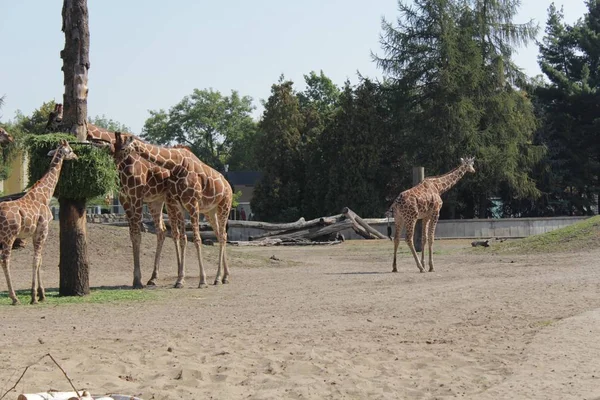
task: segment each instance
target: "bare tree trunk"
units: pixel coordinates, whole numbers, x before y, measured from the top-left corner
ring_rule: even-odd
[[[86,137],[87,106],[89,57],[89,34],[87,0],[64,0],[62,12],[63,23],[62,30],[65,35],[65,47],[61,54],[63,61],[63,67],[65,91],[64,96],[64,111],[62,123],[64,129],[74,134],[78,141],[84,141]],[[86,206],[86,199],[69,199],[59,198],[60,210],[59,214],[60,226],[60,260],[59,264],[60,276],[59,294],[67,296],[80,296],[89,294],[89,264],[87,255]]]
[[[89,48],[89,33],[87,0],[64,0],[62,12],[63,23],[62,30],[65,35],[65,47],[61,54],[63,61],[63,67],[65,91],[63,101],[64,105],[63,126],[76,136],[78,141],[86,141],[87,99],[88,90]]]
[[[59,212],[60,228],[60,252],[59,269],[60,274],[59,295],[64,296],[82,296],[90,293],[89,282],[89,263],[87,253],[86,205],[85,200],[59,199],[60,208]]]

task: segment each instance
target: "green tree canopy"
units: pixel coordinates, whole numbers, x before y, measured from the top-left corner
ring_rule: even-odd
[[[515,44],[528,41],[535,30],[531,24],[510,26],[516,5],[513,1],[501,1],[415,0],[413,6],[399,1],[400,16],[396,25],[383,20],[381,41],[384,56],[374,58],[391,83],[391,91],[396,92],[394,103],[399,107],[392,110],[392,118],[401,130],[392,141],[403,143],[409,158],[426,167],[427,175],[443,173],[455,167],[461,157],[476,155],[476,175],[465,180],[459,182],[458,187],[446,195],[448,206],[442,211],[446,216],[485,217],[489,215],[490,204],[488,200],[493,195],[512,197],[536,197],[538,192],[528,173],[541,156],[542,149],[532,146],[535,118],[532,105],[526,94],[512,86],[506,79],[506,71],[512,69],[511,50]]]
[[[227,163],[230,169],[250,169],[254,167],[253,153],[256,124],[253,120],[251,114],[254,108],[251,97],[241,96],[236,91],[232,91],[230,96],[224,96],[220,92],[211,89],[205,90],[195,89],[191,95],[185,97],[168,111],[162,110],[150,111],[150,116],[145,123],[141,137],[151,141],[163,145],[176,143],[186,145],[202,160],[222,172]]]
[[[558,10],[553,4],[549,7],[545,35],[540,45],[539,65],[548,81],[538,85],[536,92],[544,123],[540,139],[549,149],[547,160],[550,170],[544,177],[547,205],[553,212],[573,214],[592,214],[592,206],[599,206],[595,198],[600,191],[600,105],[600,9],[600,0],[587,0],[587,13],[573,25],[565,24],[562,10]]]
[[[131,133],[131,129],[127,126],[119,122],[107,117],[103,114],[102,116],[89,117],[88,119],[90,123],[94,125],[108,130],[112,132],[127,132]]]
[[[302,204],[303,172],[300,150],[304,120],[300,110],[299,101],[293,89],[293,82],[284,80],[282,75],[278,84],[274,84],[271,89],[271,94],[266,103],[263,116],[257,128],[260,132],[256,155],[259,167],[263,172],[263,177],[256,187],[252,201],[252,208],[258,218],[267,221],[290,221],[300,217]]]

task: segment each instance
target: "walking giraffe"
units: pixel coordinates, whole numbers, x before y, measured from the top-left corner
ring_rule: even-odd
[[[405,240],[411,251],[420,272],[424,272],[425,249],[427,244],[429,252],[429,273],[434,271],[432,252],[435,230],[439,217],[439,213],[443,203],[441,198],[442,194],[454,186],[467,172],[474,173],[474,157],[461,159],[461,163],[458,167],[446,174],[439,176],[426,178],[416,186],[400,193],[388,210],[388,215],[394,217],[395,221],[394,251],[392,272],[397,272],[397,251],[399,244],[402,225],[406,227],[406,235]],[[413,239],[415,224],[418,219],[422,219],[422,250],[420,261],[415,249]],[[391,240],[391,227],[388,226],[388,234]]]
[[[176,202],[167,199],[170,172],[143,159],[136,154],[126,154],[121,151],[122,141],[116,138],[115,133],[87,122],[87,139],[96,142],[105,143],[114,159],[118,172],[121,185],[119,193],[119,199],[125,211],[128,221],[133,251],[134,269],[133,288],[143,288],[140,258],[141,236],[141,224],[143,216],[143,203],[146,203],[154,222],[157,240],[153,272],[147,285],[152,286],[156,285],[159,275],[160,263],[163,245],[166,237],[166,227],[164,223],[162,211],[165,204],[171,225],[184,225],[184,219]],[[185,251],[187,241],[185,235],[177,235],[173,229],[173,239],[175,243],[177,262],[179,271]],[[47,130],[56,131],[61,122],[63,109],[62,104],[56,104],[47,124]],[[175,287],[181,287],[180,282],[183,278],[178,277]],[[184,232],[180,228],[177,232]]]
[[[33,304],[45,300],[45,292],[41,274],[42,250],[48,234],[48,226],[53,217],[49,205],[51,199],[58,181],[64,160],[72,160],[78,158],[67,142],[63,140],[56,150],[52,150],[48,155],[53,157],[48,170],[45,175],[30,188],[24,196],[16,200],[3,202],[0,203],[0,259],[7,282],[9,296],[12,300],[13,305],[18,304],[19,301],[13,289],[10,274],[10,257],[13,244],[16,238],[33,237],[34,254],[31,296]]]
[[[194,233],[194,241],[197,251],[200,274],[200,280],[199,287],[204,287],[206,283],[206,276],[204,271],[201,250],[202,243],[199,231],[199,224],[200,214],[206,214],[219,242],[220,246],[218,266],[214,284],[228,283],[229,272],[226,255],[226,247],[227,237],[226,226],[233,199],[233,193],[230,185],[224,176],[198,159],[193,153],[186,148],[180,147],[170,148],[149,144],[133,136],[129,136],[124,140],[123,151],[136,153],[147,160],[171,171],[179,171],[178,176],[174,178],[177,184],[173,190],[174,196],[182,206],[189,212]],[[194,175],[186,182],[187,176],[180,167],[185,164]],[[186,192],[187,186],[192,183],[191,191]],[[223,274],[221,278],[221,269],[223,265]]]

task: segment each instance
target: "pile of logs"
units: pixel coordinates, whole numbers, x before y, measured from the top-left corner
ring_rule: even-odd
[[[240,221],[232,220],[228,221],[228,227],[242,226],[248,228],[256,228],[266,232],[259,235],[250,236],[249,240],[253,242],[263,241],[263,245],[303,245],[334,244],[343,242],[345,238],[341,232],[347,229],[351,229],[365,239],[388,239],[385,235],[375,229],[349,208],[345,207],[341,214],[313,219],[308,221],[302,218],[295,222],[278,224],[255,221]],[[200,223],[200,229],[203,240],[216,241],[215,235],[208,223]],[[186,220],[186,232],[191,240],[191,223]],[[170,223],[167,216],[164,217],[165,223],[169,229]],[[152,222],[144,221],[147,226],[152,230]],[[239,241],[232,244],[241,244]]]

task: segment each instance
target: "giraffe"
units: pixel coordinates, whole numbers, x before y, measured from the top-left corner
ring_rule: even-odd
[[[4,129],[0,127],[0,147],[5,147],[15,142],[12,136]],[[25,239],[17,238],[13,244],[13,249],[15,249],[22,248],[26,246],[27,242]]]
[[[440,176],[426,178],[417,185],[399,194],[388,210],[387,214],[394,217],[395,221],[394,254],[393,259],[392,272],[397,272],[397,251],[400,240],[400,235],[403,223],[406,229],[406,235],[405,240],[411,251],[420,272],[424,272],[425,256],[425,246],[428,245],[429,255],[429,273],[434,271],[432,252],[435,230],[439,217],[439,213],[443,203],[440,196],[454,186],[467,172],[474,173],[474,157],[461,159],[461,164],[450,172]],[[423,243],[420,261],[414,246],[413,237],[416,221],[422,219],[422,237]],[[388,221],[388,235],[391,240],[391,228]]]
[[[73,160],[78,158],[67,142],[63,140],[56,150],[49,151],[48,155],[53,157],[47,173],[27,191],[25,195],[19,199],[0,203],[0,259],[7,282],[9,296],[12,300],[12,305],[20,303],[12,286],[10,274],[10,257],[13,243],[17,237],[33,237],[34,253],[32,287],[31,292],[32,304],[38,303],[38,295],[41,302],[46,299],[41,274],[42,250],[48,234],[48,224],[53,219],[49,204],[59,178],[64,160]]]
[[[172,225],[184,225],[183,215],[175,202],[168,202],[167,195],[169,171],[152,164],[135,154],[126,154],[121,151],[122,139],[117,140],[115,133],[87,122],[87,139],[95,143],[101,142],[106,144],[113,158],[118,171],[121,188],[119,192],[119,199],[126,213],[128,221],[133,251],[134,269],[133,288],[143,288],[140,260],[141,232],[140,227],[142,219],[143,203],[147,204],[155,226],[157,240],[153,271],[151,277],[147,283],[148,286],[155,286],[159,276],[160,262],[163,246],[166,236],[166,227],[163,220],[163,205],[166,205],[168,215]],[[47,130],[56,130],[62,120],[63,104],[56,104],[55,109],[50,115],[47,126]],[[181,262],[179,250],[185,251],[186,243],[186,236],[172,235],[176,245],[176,252],[178,267]],[[175,287],[180,287],[178,278]]]
[[[14,142],[14,140],[12,136],[4,129],[0,127],[0,146],[5,146],[9,144]]]
[[[190,150],[184,147],[169,148],[150,144],[130,135],[124,142],[123,149],[129,152],[137,153],[143,158],[171,171],[175,170],[176,175],[172,179],[175,184],[172,189],[173,196],[190,215],[194,236],[194,243],[196,247],[200,273],[200,280],[199,287],[206,287],[206,278],[203,266],[201,250],[202,243],[199,231],[199,224],[200,214],[206,214],[220,244],[218,267],[214,284],[228,283],[229,273],[226,255],[226,249],[227,235],[226,226],[232,203],[233,193],[230,185],[224,176],[198,159]],[[187,186],[193,183],[192,190],[187,191]],[[183,170],[189,170],[191,174],[186,174]],[[223,274],[221,278],[221,269],[223,265]]]

